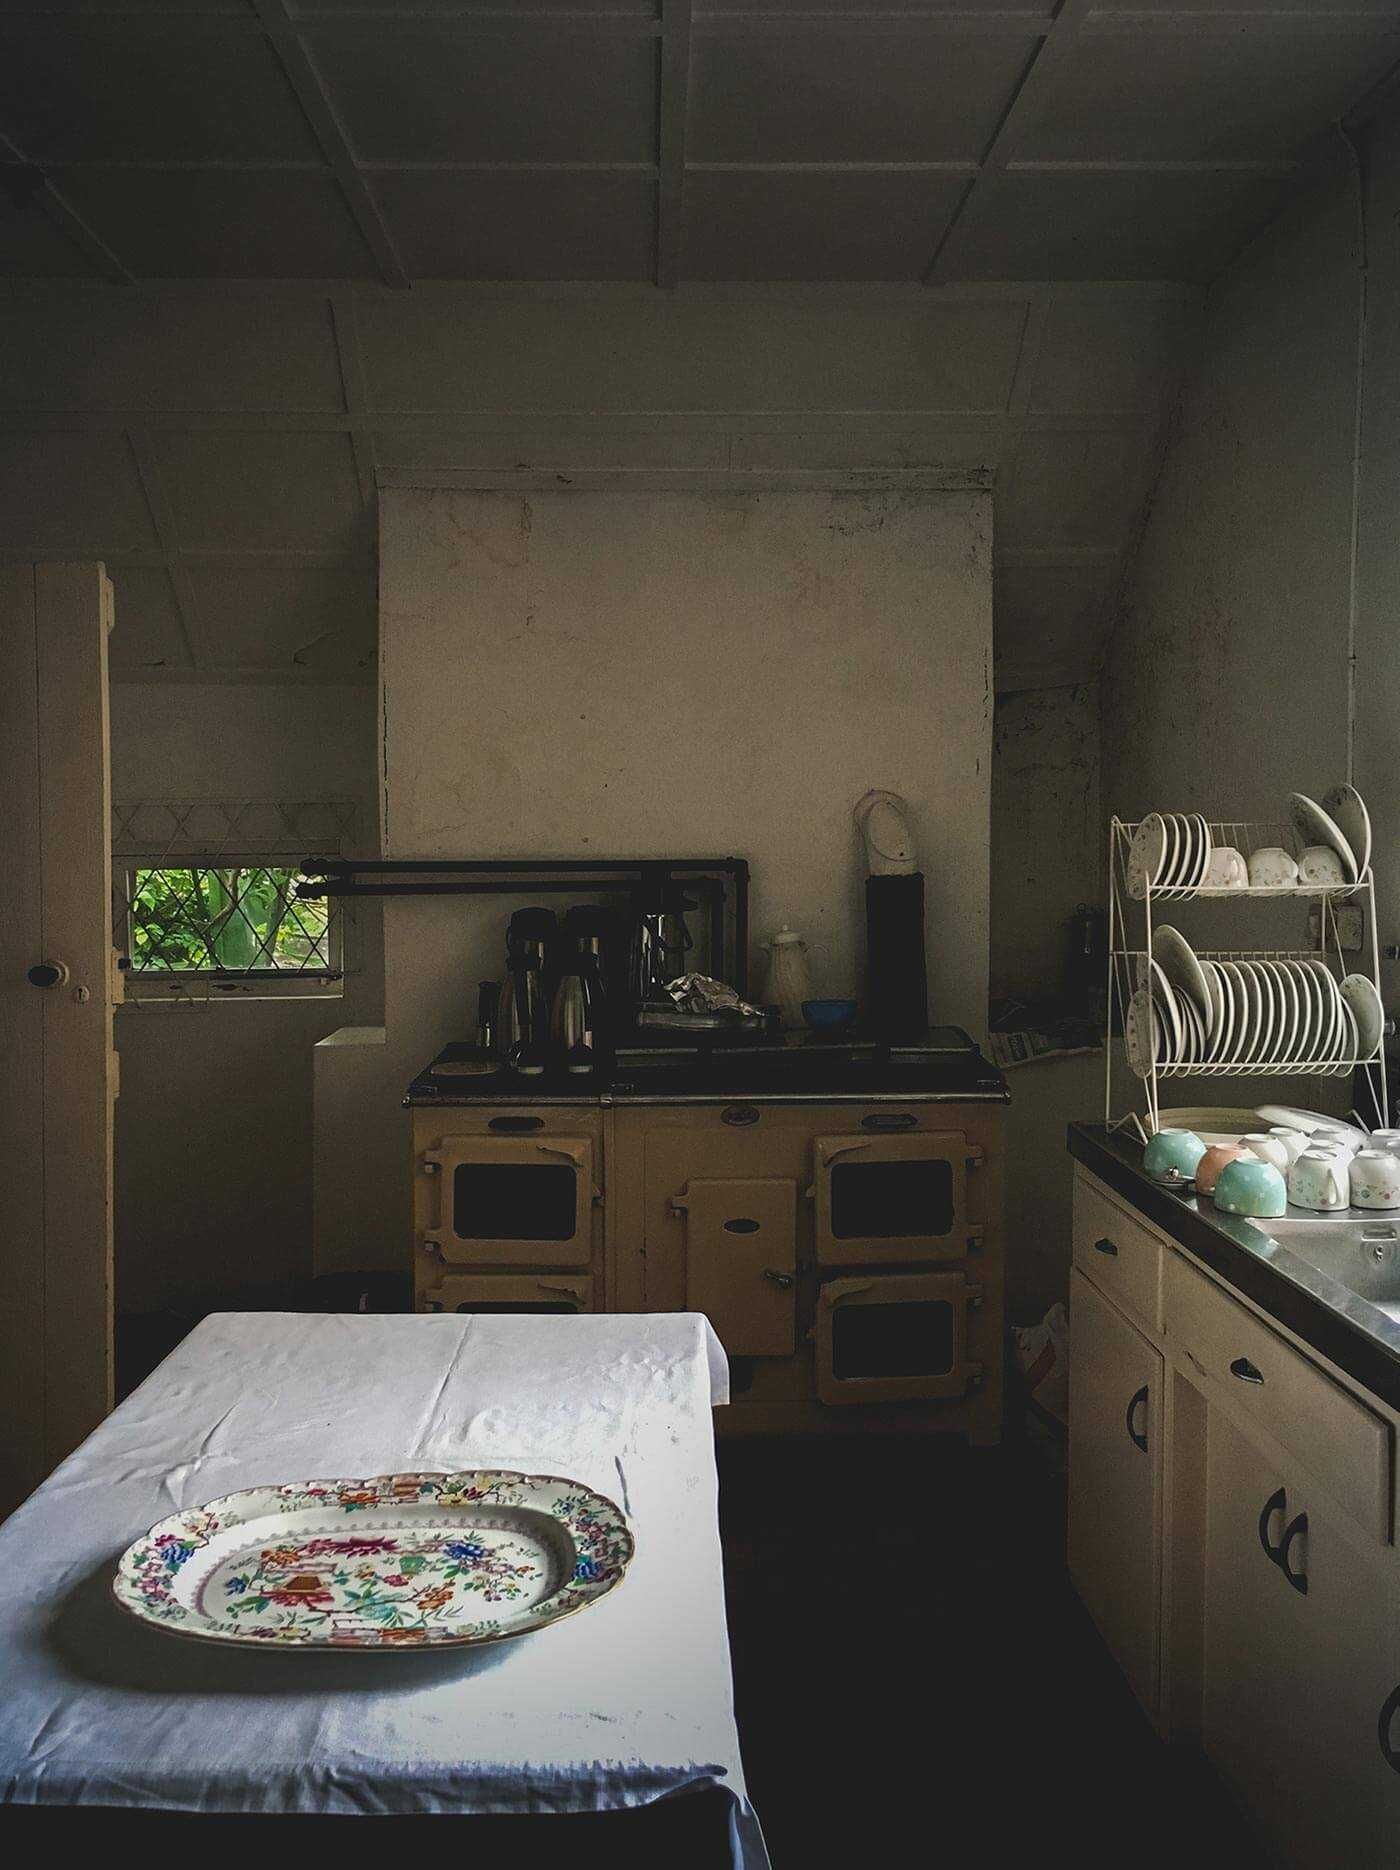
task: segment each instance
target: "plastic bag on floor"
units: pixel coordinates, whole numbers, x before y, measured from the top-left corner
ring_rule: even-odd
[[[1054,1304],[1037,1326],[1013,1328],[1017,1360],[1029,1396],[1036,1406],[1062,1425],[1067,1423],[1069,1324],[1065,1303]]]

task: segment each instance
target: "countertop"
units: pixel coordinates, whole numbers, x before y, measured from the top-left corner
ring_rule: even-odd
[[[1141,1169],[1142,1146],[1122,1132],[1110,1132],[1101,1124],[1073,1123],[1068,1128],[1068,1152],[1139,1212],[1248,1299],[1390,1407],[1400,1411],[1400,1324],[1271,1237],[1266,1220],[1253,1221],[1220,1213],[1211,1202],[1155,1184]]]
[[[918,1058],[878,1043],[818,1044],[674,1049],[667,1053],[621,1058],[608,1076],[585,1080],[557,1075],[528,1078],[506,1071],[471,1077],[442,1076],[439,1069],[472,1049],[451,1045],[413,1080],[403,1100],[408,1107],[425,1108],[507,1103],[516,1106],[611,1106],[802,1103],[944,1102],[1004,1103],[1010,1100],[1004,1078],[960,1028],[934,1028]]]

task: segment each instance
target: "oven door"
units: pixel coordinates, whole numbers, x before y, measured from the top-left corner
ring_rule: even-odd
[[[594,1311],[593,1282],[590,1276],[557,1276],[447,1273],[438,1284],[421,1292],[417,1309],[428,1313],[566,1315]]]
[[[437,1173],[440,1188],[438,1226],[424,1230],[422,1238],[448,1266],[493,1264],[583,1267],[591,1263],[595,1189],[591,1138],[557,1135],[518,1137],[452,1135],[420,1159],[423,1167]]]
[[[815,1321],[816,1381],[820,1402],[831,1405],[964,1398],[982,1377],[983,1362],[969,1353],[978,1347],[976,1322],[983,1292],[960,1271],[922,1274],[884,1274],[827,1281],[819,1290]]]
[[[797,1183],[790,1178],[692,1179],[670,1205],[685,1221],[686,1306],[706,1315],[730,1356],[791,1356],[795,1345]]]
[[[819,1265],[873,1265],[932,1259],[959,1259],[974,1249],[982,1230],[968,1218],[968,1166],[981,1156],[962,1133],[923,1132],[898,1136],[831,1135],[815,1139],[815,1252]]]

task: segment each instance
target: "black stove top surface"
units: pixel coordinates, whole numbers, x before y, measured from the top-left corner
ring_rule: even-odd
[[[404,1102],[412,1106],[489,1102],[562,1101],[662,1102],[738,1098],[972,1098],[1006,1100],[1006,1083],[965,1032],[955,1027],[940,1027],[918,1040],[895,1044],[857,1036],[822,1042],[804,1037],[791,1042],[700,1042],[686,1034],[678,1041],[649,1034],[619,1048],[615,1067],[607,1074],[575,1076],[560,1072],[527,1077],[504,1069],[469,1075],[462,1070],[478,1056],[469,1045],[450,1045],[411,1083]]]

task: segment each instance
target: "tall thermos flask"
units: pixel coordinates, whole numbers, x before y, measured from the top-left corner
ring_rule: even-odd
[[[874,1035],[890,1040],[910,1040],[923,1037],[929,1026],[924,913],[924,883],[907,817],[908,807],[899,794],[872,788],[855,807],[854,816],[865,842],[868,873],[865,886],[867,939],[868,1025]]]
[[[550,1009],[546,978],[550,950],[557,938],[557,921],[551,909],[529,908],[516,911],[511,918],[507,935],[507,970],[498,1017],[496,1048],[504,1064],[523,1075],[532,1076],[544,1073],[549,1053]]]
[[[565,938],[568,951],[554,990],[551,1030],[554,1058],[572,1075],[591,1074],[606,1067],[612,1058],[607,986],[607,945],[612,933],[611,919],[606,911],[578,905],[569,911],[565,923]]]

